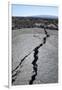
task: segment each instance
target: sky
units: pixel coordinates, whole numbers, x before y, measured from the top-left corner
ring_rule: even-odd
[[[12,4],[12,9],[11,7],[12,11],[11,9],[12,13],[12,16],[29,16],[42,15],[47,15],[54,16],[58,16],[58,7],[54,6],[40,6],[34,5],[36,6],[32,5],[24,5],[16,4]]]

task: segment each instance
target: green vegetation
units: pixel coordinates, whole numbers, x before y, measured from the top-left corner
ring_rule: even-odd
[[[36,28],[34,27],[43,28],[46,26],[46,28],[51,29],[59,30],[58,29],[58,19],[53,19],[47,18],[49,19],[44,18],[34,17],[12,17],[12,30],[16,29],[27,28]]]

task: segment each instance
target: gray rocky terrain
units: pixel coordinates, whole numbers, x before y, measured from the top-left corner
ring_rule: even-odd
[[[57,30],[53,30],[38,28],[21,28],[23,29],[13,30],[12,31],[12,85],[24,85],[31,84],[29,85],[34,84],[38,84],[53,83],[57,83],[58,81],[58,32]]]

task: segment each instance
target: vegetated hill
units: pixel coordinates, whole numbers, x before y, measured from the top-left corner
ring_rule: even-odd
[[[58,19],[58,16],[46,15],[37,15],[33,16],[25,16],[28,17],[38,18],[47,19]]]
[[[42,16],[38,16],[24,17],[17,17],[13,16],[12,19],[12,30],[16,29],[27,28],[36,28],[34,27],[42,28],[46,27],[47,29],[51,29],[58,30],[58,19],[59,18],[55,17],[54,18],[50,16],[48,17],[46,16],[42,17],[44,16],[40,17]]]

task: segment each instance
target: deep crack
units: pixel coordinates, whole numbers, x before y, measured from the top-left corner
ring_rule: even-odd
[[[19,68],[22,64],[25,59],[34,51],[34,59],[32,63],[33,65],[33,70],[34,74],[32,76],[30,82],[29,80],[29,84],[33,84],[34,81],[37,75],[37,67],[38,67],[37,63],[38,57],[38,52],[40,51],[38,51],[40,47],[44,45],[46,43],[46,39],[50,36],[46,30],[46,28],[44,28],[45,35],[46,35],[43,39],[43,43],[42,43],[35,48],[27,55],[22,59],[21,60],[17,67],[13,70],[12,71],[12,83],[15,82],[16,79],[18,74],[19,74]],[[14,73],[15,71],[15,75]]]
[[[32,77],[30,81],[29,80],[29,84],[33,84],[33,80],[34,81],[37,74],[37,63],[36,63],[38,59],[38,48],[37,46],[34,50],[34,59],[32,63],[33,65],[33,70],[35,73]]]
[[[34,49],[34,59],[32,63],[33,64],[33,68],[34,74],[32,76],[30,82],[29,80],[29,84],[33,84],[34,81],[37,75],[37,71],[38,67],[37,69],[38,66],[36,62],[37,62],[38,58],[38,52],[40,51],[38,51],[40,47],[44,45],[46,43],[46,39],[50,36],[44,27],[45,36],[46,35],[43,39],[43,43],[42,43],[39,45]]]

